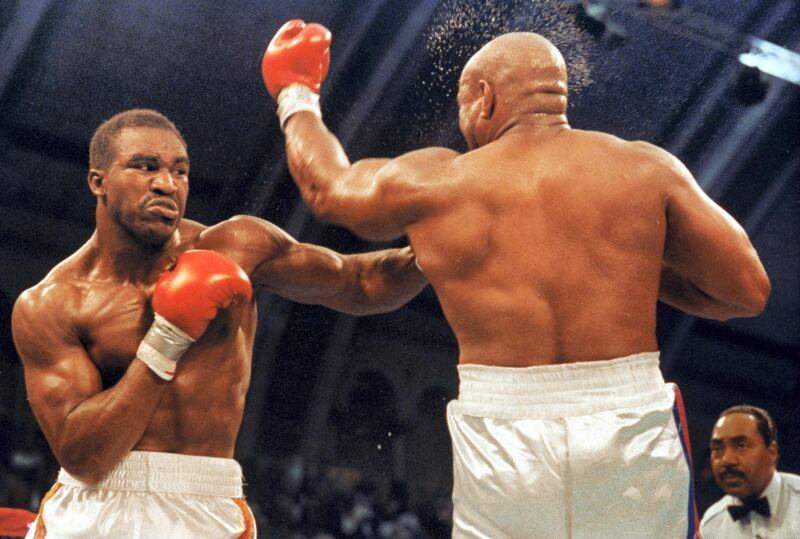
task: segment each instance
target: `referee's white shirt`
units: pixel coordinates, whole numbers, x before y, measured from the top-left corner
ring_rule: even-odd
[[[726,507],[730,505],[741,505],[741,500],[728,494],[711,506],[703,516],[700,527],[701,535],[705,539],[800,539],[800,476],[782,472],[776,472],[763,494],[769,501],[771,516],[765,517],[752,511],[735,523]]]

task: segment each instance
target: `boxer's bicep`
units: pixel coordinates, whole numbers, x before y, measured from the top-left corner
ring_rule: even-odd
[[[322,204],[318,205],[319,212],[315,212],[322,220],[336,223],[348,228],[361,237],[374,241],[388,241],[404,235],[406,226],[410,220],[407,194],[410,186],[406,183],[409,178],[392,174],[394,167],[392,161],[384,159],[366,159],[354,163],[343,172],[326,197],[321,199]]]
[[[760,312],[768,294],[769,284],[765,271],[746,233],[737,221],[705,194],[688,171],[683,166],[674,166],[672,172],[666,206],[667,226],[664,254],[664,262],[709,296],[731,307],[731,317]]]
[[[675,175],[666,203],[667,231],[665,247],[665,261],[692,273],[700,274],[714,270],[708,264],[715,251],[726,251],[733,250],[745,234],[736,221],[711,200],[691,178]]]
[[[39,307],[19,301],[15,307],[12,319],[12,327],[15,343],[23,364],[26,389],[29,403],[47,439],[58,456],[62,437],[65,433],[64,427],[69,415],[81,402],[102,391],[102,383],[100,375],[77,336],[72,332],[67,321],[53,314],[57,309]]]
[[[426,211],[430,197],[426,188],[445,180],[440,173],[459,154],[447,148],[427,148],[408,153],[394,159],[366,159],[351,163],[339,140],[316,115],[297,113],[286,125],[286,150],[289,169],[305,201],[318,219],[346,227],[361,237],[375,241],[387,241],[403,235],[405,227],[419,219]]]
[[[300,243],[285,231],[272,223],[253,216],[237,216],[204,231],[195,247],[222,252],[239,264],[249,276],[252,284],[290,300],[303,303],[324,303],[324,299],[334,296],[347,286],[350,279],[349,269],[343,256],[329,249],[315,245]]]
[[[315,212],[322,218],[349,228],[360,236],[373,241],[388,241],[404,235],[407,227],[435,211],[437,203],[441,202],[443,187],[450,179],[446,169],[457,153],[445,148],[428,148],[408,153],[391,160],[366,159],[355,163],[344,172]]]
[[[267,290],[287,299],[300,303],[330,305],[331,300],[351,287],[355,280],[354,268],[346,262],[346,257],[324,247],[292,241],[280,254],[264,262],[254,273],[254,279]]]
[[[194,244],[194,248],[214,250],[224,254],[238,264],[249,276],[253,285],[263,284],[263,274],[266,267],[265,263],[283,254],[292,244],[297,243],[287,232],[270,222],[257,217],[246,215],[238,215],[208,228],[199,235],[198,241]]]

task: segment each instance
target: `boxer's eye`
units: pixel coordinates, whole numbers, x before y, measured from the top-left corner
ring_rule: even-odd
[[[137,158],[130,161],[128,165],[130,169],[131,168],[147,172],[156,172],[159,168],[159,163],[155,160],[151,159],[147,159]]]

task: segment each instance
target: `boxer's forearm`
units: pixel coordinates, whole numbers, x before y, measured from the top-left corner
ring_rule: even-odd
[[[342,282],[336,294],[322,300],[326,306],[352,315],[360,316],[384,313],[400,308],[418,294],[426,286],[427,282],[416,264],[414,254],[409,247],[401,249],[393,249],[346,256],[342,259],[346,269],[342,273],[350,276]]]
[[[389,249],[382,251],[342,256],[341,261],[344,265],[340,274],[346,278],[339,278],[336,292],[326,297],[317,298],[319,302],[333,309],[357,316],[385,313],[402,307],[418,294],[428,284],[415,262],[414,254],[410,247],[400,249]]]
[[[318,219],[343,226],[365,239],[372,241],[386,241],[402,236],[404,232],[403,223],[399,221],[386,204],[386,184],[378,174],[390,160],[385,158],[368,158],[351,164],[336,136],[330,132],[319,118],[310,113],[299,113],[292,116],[286,126],[286,149],[289,168],[304,200]]]
[[[362,272],[362,286],[371,312],[386,312],[399,308],[415,297],[427,285],[427,281],[419,269],[415,256],[410,247],[400,249],[394,249],[356,255],[359,259],[359,263],[365,268]]]
[[[289,169],[305,201],[317,217],[335,221],[339,216],[336,211],[337,204],[330,203],[338,180],[351,165],[350,161],[340,143],[319,118],[309,112],[300,112],[291,116],[286,125],[285,144]]]
[[[60,464],[73,476],[89,484],[98,482],[133,448],[143,435],[161,398],[166,382],[162,381],[142,361],[133,361],[124,376],[114,386],[83,401],[67,414],[59,430],[58,439],[52,445]]]
[[[388,212],[386,199],[392,197],[391,189],[375,174],[390,160],[386,159],[366,159],[351,163],[338,139],[327,128],[323,122],[319,102],[319,91],[327,74],[330,58],[331,33],[321,25],[296,19],[283,24],[270,42],[262,60],[262,75],[267,89],[278,105],[277,112],[280,125],[286,136],[286,149],[289,168],[301,192],[303,198],[318,219],[344,226],[365,239],[378,241],[389,240],[403,235],[406,222],[402,211]]]
[[[731,318],[755,316],[763,310],[764,303],[753,301],[746,302],[726,301],[702,289],[688,278],[678,273],[675,269],[665,265],[662,268],[659,293],[659,300],[667,304],[693,315],[705,318],[720,320],[726,320]]]
[[[286,133],[286,149],[289,168],[299,187],[304,199],[318,217],[321,201],[327,200],[335,179],[351,165],[337,138],[330,133],[322,121],[319,100],[321,86],[327,74],[330,57],[331,33],[324,26],[295,19],[284,24],[270,41],[262,61],[262,75],[266,88],[278,105],[277,112],[281,128]]]

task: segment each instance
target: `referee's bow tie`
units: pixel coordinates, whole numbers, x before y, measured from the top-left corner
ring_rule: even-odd
[[[729,505],[727,508],[733,520],[737,521],[747,515],[750,511],[754,511],[765,517],[769,517],[771,514],[768,498],[763,497],[762,498],[744,503],[741,505]]]

